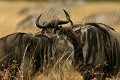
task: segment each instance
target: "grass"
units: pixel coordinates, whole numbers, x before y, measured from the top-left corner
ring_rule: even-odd
[[[52,67],[46,67],[45,63],[43,66],[44,66],[43,68],[43,72],[41,75],[40,72],[35,76],[33,77],[37,80],[81,80],[82,78],[80,74],[76,71],[74,69],[72,65],[72,61],[68,59],[70,57],[68,56],[69,57],[65,60],[63,59],[65,55],[69,53],[65,52],[61,57],[57,59],[56,63],[53,64],[55,65],[51,64],[51,62],[46,65],[50,65]],[[32,68],[33,64],[31,64],[32,59],[29,64],[30,64],[25,70],[24,67],[25,64],[23,63],[26,62],[25,59],[26,61],[25,57],[26,51],[28,46],[27,46],[24,52],[23,59],[20,69],[18,68],[15,60],[14,62],[13,60],[12,64],[11,64],[5,69],[3,70],[5,71],[1,71],[0,74],[2,76],[2,80],[10,80],[8,79],[13,78],[15,80],[24,80],[23,75],[24,74],[23,71],[26,70],[27,70],[27,75],[29,78],[29,80],[33,80],[32,79],[29,73],[30,73]],[[18,70],[17,76],[13,76],[12,73],[14,74],[14,72],[17,67]],[[34,56],[34,53],[33,54]]]

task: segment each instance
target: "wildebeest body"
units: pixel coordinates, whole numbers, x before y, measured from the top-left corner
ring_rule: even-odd
[[[6,69],[8,68],[8,71],[10,67],[11,68],[15,68],[15,72],[11,71],[9,72],[13,72],[16,76],[16,69],[19,68],[19,69],[21,68],[25,69],[23,71],[23,74],[26,74],[28,69],[29,67],[30,69],[30,65],[33,66],[35,66],[36,69],[33,70],[35,70],[39,69],[40,65],[40,63],[38,64],[32,65],[34,64],[29,63],[31,62],[35,59],[38,59],[35,57],[39,56],[40,50],[38,48],[42,45],[42,41],[41,43],[40,40],[28,34],[24,33],[14,33],[16,34],[12,34],[7,36],[0,39],[0,54],[1,54],[0,59],[0,61],[1,59],[0,64],[4,66],[1,66],[1,70]],[[17,66],[16,67],[13,67],[14,62]],[[37,63],[38,63],[38,61],[34,62]],[[40,41],[41,45],[39,43]],[[33,60],[32,58],[33,56]],[[11,70],[13,69],[10,69]]]
[[[24,33],[14,33],[0,39],[0,65],[3,65],[0,68],[0,70],[2,70],[10,68],[11,71],[10,72],[14,74],[12,75],[16,75],[19,68],[22,72],[23,70],[23,75],[24,77],[28,76],[28,72],[30,77],[38,71],[43,71],[43,67],[45,68],[49,68],[54,61],[60,57],[63,53],[68,51],[68,53],[72,53],[72,46],[70,45],[71,43],[66,40],[64,39],[66,38],[61,38],[56,36],[50,37],[48,37],[44,35],[36,35],[36,36]],[[14,62],[17,66],[15,68],[10,65],[14,64]],[[70,43],[67,45],[65,44]],[[52,67],[54,65],[53,63]],[[15,72],[12,71],[14,70]],[[58,55],[60,56],[57,56]]]
[[[78,30],[76,34],[78,35],[79,43],[82,45],[81,50],[83,50],[79,52],[74,54],[75,63],[74,65],[79,72],[83,75],[85,80],[88,80],[94,77],[95,77],[99,80],[103,80],[107,77],[117,76],[118,73],[120,68],[120,37],[119,33],[115,31],[109,27],[103,24],[99,23],[86,23],[85,25],[81,26]],[[79,56],[76,56],[77,55]],[[81,56],[82,55],[84,56]]]
[[[96,80],[103,80],[107,78],[105,77],[112,77],[112,76],[116,77],[118,75],[120,67],[120,34],[114,30],[114,29],[104,24],[100,23],[87,23],[82,25],[81,25],[78,30],[73,31],[72,28],[61,28],[61,32],[62,30],[66,36],[70,38],[70,40],[72,43],[74,47],[74,60],[73,62],[75,69],[81,73],[81,75],[83,75],[84,80],[89,80],[95,77],[98,79]],[[75,27],[75,24],[74,26],[71,27]]]

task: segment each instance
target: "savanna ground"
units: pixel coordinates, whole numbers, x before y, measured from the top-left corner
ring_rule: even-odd
[[[24,1],[12,2],[8,1],[8,2],[1,1],[0,4],[0,37],[3,37],[4,36],[18,31],[15,31],[16,24],[26,16],[20,16],[19,17],[18,12],[24,8],[29,7],[35,6],[37,5],[44,6],[51,5],[51,3],[43,2],[22,2]],[[75,23],[79,23],[83,17],[84,17],[92,13],[104,11],[115,10],[120,10],[120,3],[118,2],[93,2],[89,3],[84,3],[81,5],[75,5],[71,7],[70,8],[69,13],[73,22]],[[63,80],[82,80],[82,78],[79,74],[79,73],[75,71],[71,68],[67,67],[68,68],[64,68],[62,74]],[[36,79],[39,80],[61,80],[61,76],[57,74],[62,73],[58,71],[57,73],[53,72],[51,72],[51,73],[47,78],[43,75],[41,75]],[[119,25],[113,28],[116,29],[114,30],[120,31],[120,27]],[[38,31],[35,29],[34,28],[33,33],[35,33]],[[119,80],[119,78],[115,79],[111,79],[114,80]]]

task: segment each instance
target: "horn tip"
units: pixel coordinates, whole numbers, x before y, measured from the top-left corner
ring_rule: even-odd
[[[66,13],[67,13],[65,9],[62,10]]]
[[[37,17],[36,22],[39,21],[39,20],[42,15],[41,13],[38,18]]]

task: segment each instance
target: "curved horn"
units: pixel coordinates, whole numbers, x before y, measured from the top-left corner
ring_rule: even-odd
[[[35,21],[37,27],[40,28],[44,29],[47,28],[54,28],[58,27],[58,25],[62,24],[66,24],[70,22],[72,26],[73,24],[73,23],[70,19],[70,17],[68,13],[64,10],[67,20],[67,21],[58,20],[54,20],[44,25],[39,24],[39,20],[42,15],[42,14],[36,19],[36,23]]]
[[[66,21],[58,20],[58,25],[62,24],[66,24],[70,22],[68,21]]]
[[[42,15],[42,14],[36,19],[36,23],[35,21],[37,27],[40,28],[45,28],[45,27],[39,24],[39,20]]]
[[[72,22],[68,13],[66,13],[68,12],[63,9],[64,12],[66,16],[67,20],[67,21],[58,20],[58,25],[62,24],[66,24],[70,22],[71,24],[71,26],[73,26],[73,22]]]
[[[68,21],[56,20],[54,20],[44,25],[39,24],[39,20],[42,15],[42,14],[36,19],[36,23],[35,21],[37,27],[40,28],[44,29],[47,28],[54,28],[61,24],[66,24],[70,22]],[[45,23],[46,23],[46,22],[45,21]]]
[[[48,23],[45,25],[43,25],[39,24],[39,20],[42,15],[42,14],[36,19],[36,23],[35,21],[37,27],[40,28],[44,28],[42,29],[48,28],[48,27],[50,23]],[[46,23],[45,21],[44,23]]]
[[[72,29],[73,27],[73,23],[70,18],[69,14],[67,13],[68,12],[63,9],[64,12],[68,21],[71,23]]]

